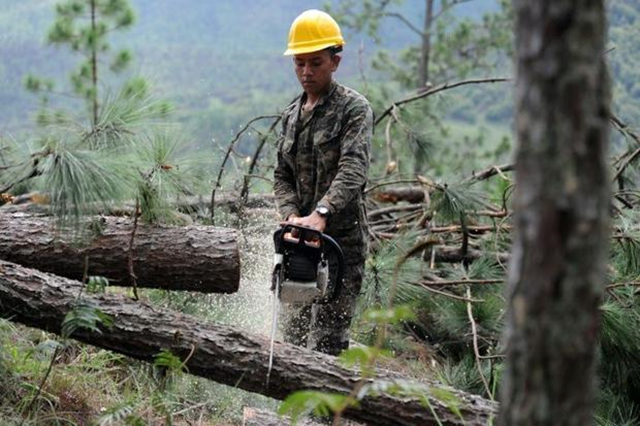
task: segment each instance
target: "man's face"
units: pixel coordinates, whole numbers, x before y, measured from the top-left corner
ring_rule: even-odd
[[[298,79],[303,89],[307,94],[318,95],[322,93],[328,88],[331,81],[333,72],[337,70],[341,57],[337,55],[332,55],[327,49],[322,51],[296,55],[294,57],[295,71]]]

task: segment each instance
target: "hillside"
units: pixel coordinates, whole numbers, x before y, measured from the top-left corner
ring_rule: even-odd
[[[130,47],[135,53],[132,73],[143,75],[153,83],[158,95],[171,101],[177,108],[176,119],[186,125],[200,142],[229,135],[249,117],[276,111],[299,90],[292,74],[288,59],[281,56],[290,22],[302,9],[323,7],[323,0],[283,0],[276,2],[266,0],[214,1],[132,0],[138,21],[130,31],[117,35],[113,42],[114,47]],[[27,74],[32,73],[66,83],[68,72],[78,61],[67,51],[46,45],[46,33],[53,19],[53,10],[56,0],[5,0],[0,22],[3,31],[0,35],[0,110],[0,133],[19,134],[32,126],[30,116],[37,107],[37,99],[23,89],[23,80]],[[620,113],[628,122],[640,119],[640,69],[637,65],[640,34],[637,23],[640,16],[640,6],[633,0],[613,0],[611,4],[611,44],[617,48],[610,55]],[[490,120],[504,120],[510,108],[510,97],[498,88],[486,95],[474,93],[463,97],[461,104],[453,108],[454,118],[475,116],[489,106]],[[338,78],[357,86],[360,81],[359,61],[364,63],[368,73],[370,60],[378,46],[361,34],[347,34],[348,44]],[[415,42],[415,34],[390,20],[380,30],[383,46],[393,51]],[[455,8],[460,16],[476,18],[496,6],[495,0],[477,0]],[[403,10],[419,24],[422,18],[411,12],[421,9],[422,0],[404,1]],[[363,48],[362,59],[357,56],[361,44]],[[67,102],[66,97],[59,97],[58,102]]]
[[[212,2],[157,0],[132,0],[138,21],[130,31],[114,39],[114,46],[131,48],[135,52],[134,71],[151,80],[161,96],[173,102],[178,108],[180,120],[198,128],[207,127],[206,133],[225,127],[224,135],[248,116],[275,111],[296,93],[298,88],[291,72],[288,58],[282,57],[289,24],[300,11],[309,8],[322,8],[324,0],[285,0],[274,2],[265,0],[221,1]],[[5,0],[6,7],[0,16],[0,25],[4,30],[0,36],[0,75],[4,83],[0,89],[0,131],[17,132],[29,127],[28,115],[37,105],[36,99],[23,89],[22,80],[29,72],[64,82],[76,59],[66,51],[45,45],[46,33],[53,19],[53,10],[56,0]],[[364,62],[368,63],[376,46],[367,38],[357,34],[349,34],[345,58],[338,76],[344,80],[354,80],[359,73],[357,51],[361,42],[364,46]],[[405,29],[389,24],[382,28],[384,46],[395,49],[413,42],[414,35]],[[494,6],[494,0],[477,0],[474,5],[461,7],[458,12],[465,16],[477,16]],[[410,0],[403,7],[410,12],[421,0]]]

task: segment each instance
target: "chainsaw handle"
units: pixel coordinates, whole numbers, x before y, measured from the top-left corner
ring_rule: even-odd
[[[276,238],[281,238],[291,243],[303,245],[307,245],[318,248],[314,243],[316,241],[322,241],[323,237],[323,233],[315,229],[289,223],[285,223],[276,233]],[[290,234],[291,238],[287,238]]]
[[[325,234],[321,234],[324,243],[330,246],[334,250],[337,255],[338,259],[338,272],[336,277],[336,281],[334,290],[328,302],[335,300],[340,293],[342,289],[343,285],[344,261],[344,254],[341,248],[337,242],[330,236]]]

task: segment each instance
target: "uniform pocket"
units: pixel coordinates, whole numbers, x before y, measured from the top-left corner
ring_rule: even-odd
[[[340,123],[338,122],[329,129],[314,132],[314,146],[318,162],[319,182],[321,187],[326,186],[322,183],[329,184],[333,180],[338,170],[338,166],[341,155]]]

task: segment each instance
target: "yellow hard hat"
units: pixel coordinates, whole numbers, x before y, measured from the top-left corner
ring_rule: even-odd
[[[288,44],[288,48],[283,55],[294,55],[315,52],[334,46],[341,46],[345,44],[339,27],[336,21],[327,13],[319,10],[312,9],[304,12],[297,17],[292,24],[289,33]]]

